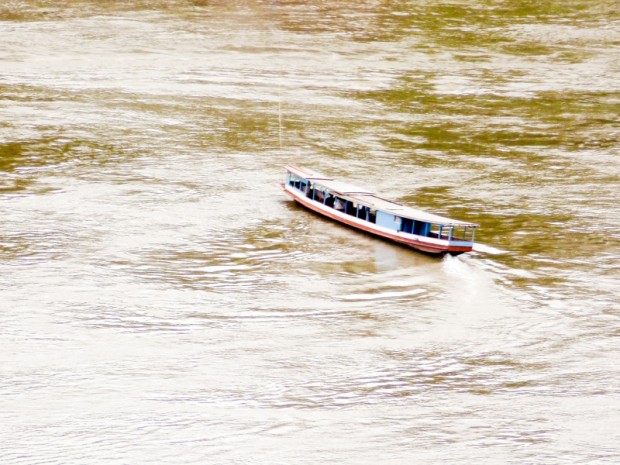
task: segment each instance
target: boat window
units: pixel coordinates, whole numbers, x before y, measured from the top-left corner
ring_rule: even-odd
[[[368,207],[360,204],[357,213],[357,217],[363,220],[369,221],[368,220],[368,215],[369,209]]]
[[[344,211],[345,206],[345,202],[344,200],[340,198],[335,196],[334,199],[333,204],[333,208],[339,211]]]
[[[368,212],[367,220],[372,223],[375,223],[376,221],[376,209],[369,209],[369,214]]]
[[[430,224],[422,221],[414,220],[413,225],[413,234],[421,236],[428,236],[428,235],[430,231]]]
[[[351,201],[347,201],[346,203],[345,201],[345,213],[346,213],[352,216],[357,216],[357,207],[358,207],[357,203]]]
[[[325,190],[322,186],[314,185],[314,200],[323,203],[325,202]]]
[[[296,187],[298,188],[300,179],[299,177],[293,174],[291,174],[289,182],[291,186]]]
[[[334,206],[334,201],[335,197],[328,191],[327,192],[325,203],[325,205],[331,208],[335,207]]]
[[[409,218],[402,218],[401,223],[401,231],[405,232],[406,233],[412,233],[413,231],[413,220]]]
[[[292,174],[290,176],[289,183],[291,186],[303,191],[305,191],[307,186],[311,183],[307,180],[302,178],[296,175]]]
[[[457,226],[459,227],[454,227],[454,230],[452,236],[452,240],[469,241],[471,240],[473,228],[469,227]]]

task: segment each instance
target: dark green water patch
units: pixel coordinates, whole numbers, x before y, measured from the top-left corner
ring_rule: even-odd
[[[484,0],[482,3],[492,8],[494,8],[497,14],[510,19],[521,19],[530,20],[533,18],[537,20],[566,22],[564,21],[584,21],[593,20],[607,16],[609,18],[618,17],[620,13],[617,8],[617,3],[612,0],[544,0],[536,2],[529,0],[511,0],[503,2],[498,2],[495,0]]]
[[[329,12],[333,22],[341,22],[345,28],[351,29],[344,20],[349,18],[349,23],[357,21],[366,26],[353,33],[356,39],[369,41],[386,40],[395,41],[409,36],[422,37],[430,46],[425,50],[430,51],[435,47],[460,50],[485,48],[520,55],[547,55],[554,52],[554,48],[543,42],[518,40],[509,30],[514,25],[523,24],[527,25],[536,24],[597,23],[620,17],[616,2],[609,0],[596,1],[576,0],[571,1],[551,0],[536,2],[525,0],[516,0],[501,2],[491,0],[485,1],[459,2],[449,1],[416,3],[406,0],[385,0],[373,5],[363,1],[364,7],[355,8],[352,15],[349,2],[332,2],[324,7]],[[361,11],[367,13],[357,18],[355,14]]]
[[[567,212],[560,211],[540,213],[527,209],[527,201],[525,201],[521,210],[502,210],[491,205],[486,209],[472,209],[467,212],[468,219],[483,225],[477,236],[480,241],[509,252],[501,261],[506,264],[520,269],[535,270],[550,262],[559,268],[569,261],[577,259],[588,259],[620,245],[617,237],[613,237],[593,223],[588,227],[583,221]],[[530,258],[534,256],[544,257],[544,262],[539,262]]]
[[[490,130],[486,131],[472,130],[460,124],[453,123],[434,126],[414,127],[407,130],[401,130],[401,133],[411,138],[417,138],[421,141],[416,143],[416,148],[428,151],[438,151],[446,153],[481,155],[492,153],[496,156],[502,157],[502,153],[495,153],[500,148],[505,148],[510,151],[503,153],[512,158],[516,152],[510,149],[516,147],[536,147],[557,145],[558,140],[556,135],[535,131],[526,131]],[[387,145],[394,149],[405,149],[402,143],[394,144],[387,140]]]
[[[384,143],[394,149],[417,148],[428,150],[452,151],[477,155],[485,152],[503,150],[509,151],[521,148],[561,148],[566,150],[599,149],[611,149],[620,143],[620,125],[617,116],[620,111],[620,92],[596,92],[560,91],[538,92],[529,97],[516,97],[495,93],[483,95],[443,94],[437,92],[433,83],[433,76],[403,77],[400,84],[388,89],[356,93],[360,100],[379,102],[391,110],[408,114],[425,115],[423,119],[417,118],[414,123],[403,124],[401,120],[395,121],[393,130],[399,137],[388,137]]]
[[[82,96],[85,102],[91,100],[111,111],[127,115],[133,115],[150,123],[146,125],[126,128],[126,134],[122,134],[120,138],[147,138],[147,131],[156,130],[161,134],[152,149],[158,151],[167,145],[175,146],[176,150],[191,147],[206,151],[260,151],[278,148],[279,142],[278,104],[247,101],[231,98],[200,98],[187,96],[174,98],[163,96],[124,94],[106,95],[95,90]],[[282,129],[283,136],[290,135],[295,123],[284,119]]]
[[[89,16],[99,14],[113,13],[117,14],[123,12],[156,10],[165,11],[173,11],[203,6],[214,2],[195,0],[133,0],[129,1],[117,0],[69,0],[62,2],[50,0],[22,0],[8,3],[0,6],[0,20],[15,21],[50,20]]]
[[[195,143],[205,150],[246,151],[266,150],[277,148],[278,144],[278,122],[277,115],[270,113],[270,108],[259,105],[247,105],[242,108],[231,108],[227,109],[214,107],[206,109],[202,112],[206,121],[215,122],[217,125],[206,124],[204,130],[191,135],[191,143]]]
[[[29,140],[0,143],[0,170],[7,172],[56,166],[67,163],[77,163],[100,164],[110,160],[118,158],[118,151],[112,146],[87,139],[71,139],[58,136],[54,137],[44,137]]]
[[[4,100],[18,102],[48,102],[57,100],[62,97],[62,93],[51,89],[22,84],[18,85],[12,85],[0,84],[0,100]]]
[[[369,41],[399,40],[410,35],[425,36],[438,45],[460,48],[464,46],[488,46],[497,43],[512,42],[503,29],[514,24],[584,22],[618,19],[620,15],[615,0],[544,0],[536,3],[526,0],[513,0],[498,2],[494,0],[421,2],[406,0],[362,0],[353,4],[347,0],[324,1],[320,0],[181,0],[105,0],[70,0],[61,3],[50,0],[22,0],[5,3],[0,8],[0,20],[12,21],[49,20],[144,11],[156,11],[172,15],[209,16],[227,14],[262,22],[269,27],[275,26],[290,31],[308,33],[340,32],[349,34],[354,40]]]
[[[543,43],[532,41],[522,41],[504,45],[501,48],[501,52],[513,55],[521,55],[530,57],[540,55],[551,55],[557,51],[557,47],[554,45],[548,45]]]

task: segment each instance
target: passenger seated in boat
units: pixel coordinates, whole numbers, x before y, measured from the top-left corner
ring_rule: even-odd
[[[352,216],[356,216],[357,214],[357,209],[353,202],[348,202],[346,205],[345,213],[346,213]]]
[[[368,220],[368,221],[372,223],[376,223],[376,210],[374,209],[369,209]]]
[[[306,195],[308,198],[312,198],[312,188],[310,184],[309,183],[306,187]]]
[[[344,211],[345,204],[344,203],[341,199],[337,198],[335,198],[334,203],[334,209],[338,210],[339,211]]]
[[[318,189],[315,189],[315,200],[319,202],[323,203],[324,199],[324,195],[322,191]]]

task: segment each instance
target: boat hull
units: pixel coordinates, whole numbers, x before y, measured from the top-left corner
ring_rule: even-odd
[[[300,191],[283,184],[281,186],[285,193],[297,203],[323,216],[339,222],[346,225],[365,232],[406,246],[427,254],[438,255],[457,255],[471,251],[473,247],[471,244],[460,244],[441,239],[430,238],[406,233],[398,231],[391,231],[364,220],[346,214],[324,205],[307,197]]]

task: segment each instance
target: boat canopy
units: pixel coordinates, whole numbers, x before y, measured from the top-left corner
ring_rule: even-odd
[[[326,188],[330,191],[338,193],[344,196],[360,195],[365,196],[373,196],[373,192],[363,188],[346,183],[338,181],[328,180],[317,180],[317,184]]]
[[[416,209],[372,195],[355,195],[347,197],[351,200],[370,207],[379,211],[387,212],[399,217],[412,219],[424,222],[448,226],[477,227],[478,225],[474,223],[466,222],[430,213]]]
[[[332,192],[339,195],[345,199],[364,205],[376,210],[386,212],[402,218],[406,218],[419,221],[447,226],[455,226],[476,228],[478,224],[453,219],[416,209],[391,201],[376,196],[374,192],[369,190],[346,183],[335,181],[331,178],[309,169],[295,166],[286,166],[287,171],[304,179],[314,182]]]
[[[286,169],[293,174],[310,181],[321,181],[317,183],[333,192],[337,192],[344,195],[349,194],[359,194],[368,195],[375,193],[365,188],[358,187],[348,183],[337,181],[330,177],[321,174],[317,172],[304,167],[292,166],[287,166]]]
[[[288,165],[290,166],[286,166],[286,170],[293,174],[305,179],[314,181],[317,180],[332,180],[332,178],[321,174],[315,171],[308,169],[304,167],[300,167],[292,165]]]

